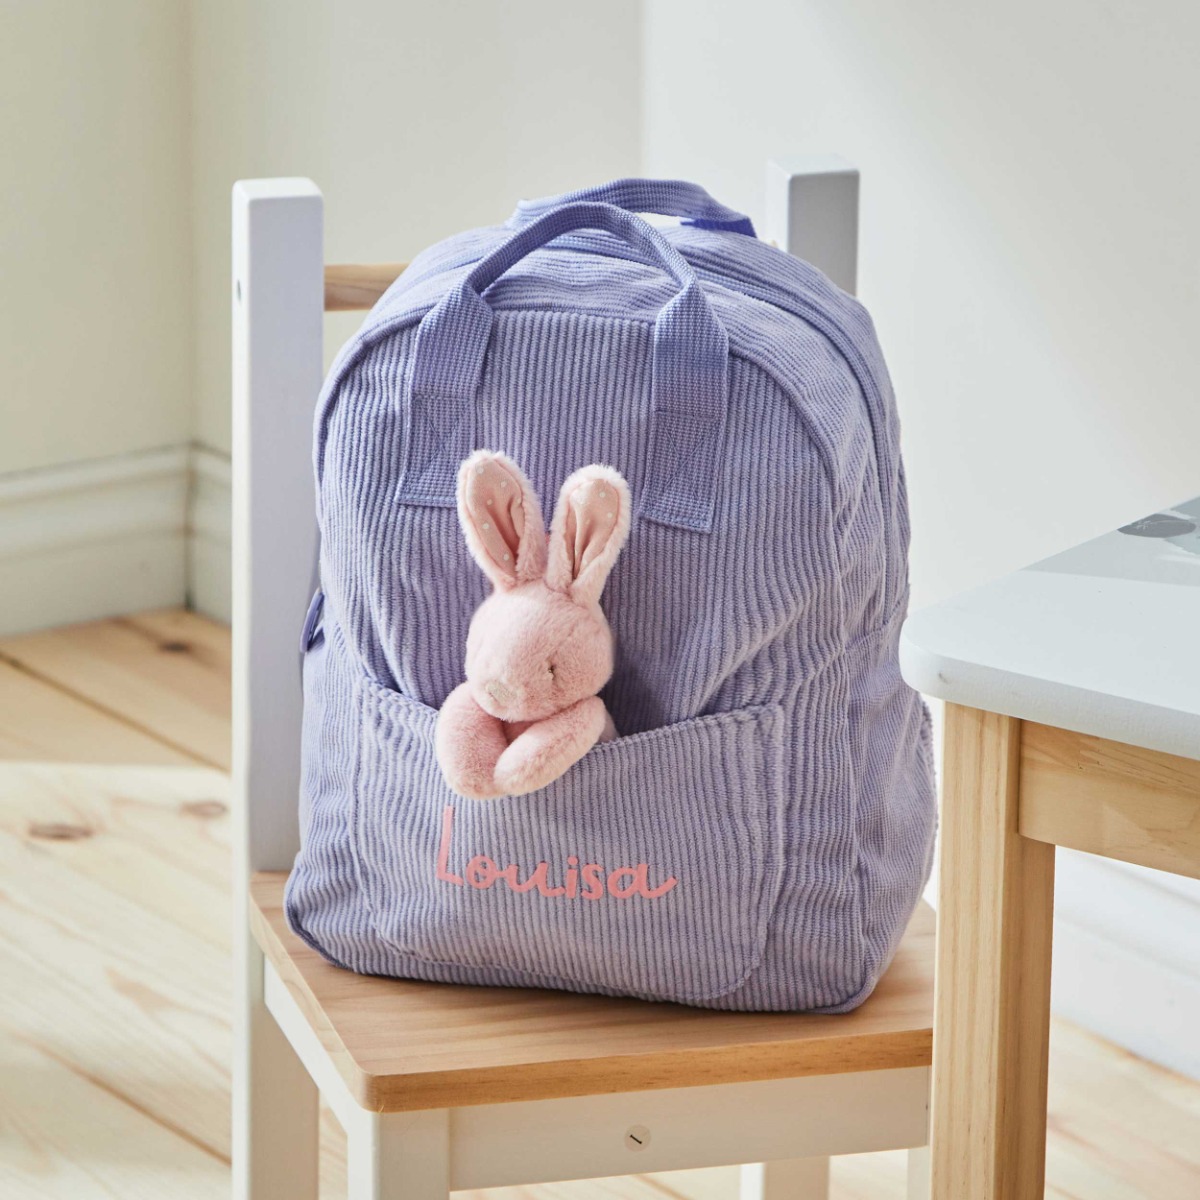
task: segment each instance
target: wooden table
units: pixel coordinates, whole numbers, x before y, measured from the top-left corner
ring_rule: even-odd
[[[946,702],[933,1101],[933,1194],[937,1200],[1040,1200],[1043,1193],[1055,845],[1200,878],[1200,501],[1198,497],[912,616],[904,629],[900,661],[909,684]]]

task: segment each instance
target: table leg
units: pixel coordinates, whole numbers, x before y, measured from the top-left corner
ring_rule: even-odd
[[[1049,1000],[1053,905],[1054,846],[1026,839],[1017,832],[1021,721],[957,705],[947,705],[941,843],[932,1135],[934,1200],[1042,1200],[1044,1185]]]

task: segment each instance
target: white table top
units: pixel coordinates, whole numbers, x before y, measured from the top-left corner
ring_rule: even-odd
[[[1200,760],[1200,496],[910,616],[901,635],[900,658],[904,678],[919,691],[945,700]]]

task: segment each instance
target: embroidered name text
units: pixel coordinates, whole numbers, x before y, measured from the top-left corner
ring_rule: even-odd
[[[673,876],[652,887],[650,880],[650,865],[645,863],[608,869],[601,864],[592,862],[581,863],[577,855],[568,855],[561,884],[551,884],[548,862],[538,862],[524,879],[518,864],[499,865],[487,855],[477,854],[469,859],[459,875],[451,871],[449,861],[455,811],[453,805],[444,807],[436,870],[436,880],[454,885],[486,890],[500,882],[516,893],[537,892],[541,897],[590,900],[595,901],[608,896],[624,900],[639,897],[652,900],[662,897],[676,887],[678,880]]]

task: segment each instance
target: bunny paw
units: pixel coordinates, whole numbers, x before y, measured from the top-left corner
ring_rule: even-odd
[[[494,770],[494,782],[501,795],[522,795],[545,787],[560,777],[595,745],[605,731],[608,715],[603,702],[597,697],[589,697],[546,719],[532,724],[514,740],[499,757]]]
[[[487,800],[507,794],[505,789],[497,787],[495,776],[497,762],[509,746],[503,724],[480,708],[471,696],[468,685],[462,684],[448,696],[439,713],[435,735],[435,752],[446,781],[453,791],[468,799]]]

